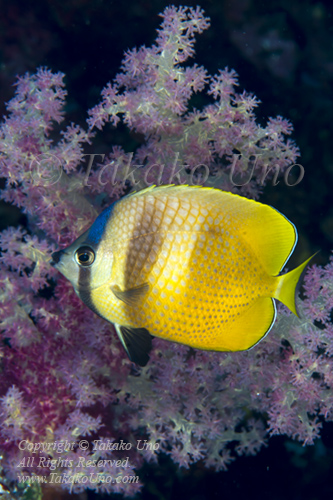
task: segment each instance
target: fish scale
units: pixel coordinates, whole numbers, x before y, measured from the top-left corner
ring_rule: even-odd
[[[285,275],[278,275],[296,245],[297,233],[292,223],[273,208],[233,194],[209,188],[182,186],[165,186],[157,188],[151,188],[126,196],[100,215],[90,229],[68,248],[55,254],[58,261],[55,265],[73,284],[80,297],[97,313],[115,325],[118,334],[131,358],[144,365],[148,358],[135,352],[148,350],[148,334],[202,349],[224,351],[244,350],[253,346],[268,332],[275,320],[276,311],[274,299],[279,299],[296,314],[295,297],[297,283],[308,261]],[[77,261],[80,254],[85,255],[81,263]],[[92,263],[85,264],[87,257],[93,259]]]
[[[126,216],[119,212],[115,218],[115,238],[118,242],[113,251],[114,255],[123,255],[122,264],[115,267],[110,280],[121,284],[126,289],[144,282],[150,283],[150,291],[136,308],[126,307],[127,325],[135,327],[149,326],[150,333],[169,340],[181,342],[185,335],[193,347],[200,346],[204,338],[207,348],[217,349],[221,343],[219,332],[223,324],[233,322],[240,313],[250,307],[252,302],[259,294],[251,288],[245,298],[239,285],[232,259],[232,250],[240,246],[238,239],[232,247],[233,237],[228,230],[230,222],[222,217],[217,206],[207,208],[196,205],[194,200],[180,204],[178,198],[165,196],[157,199],[152,195],[144,199],[133,198],[132,202],[122,209],[128,213],[140,214],[131,228],[133,236],[127,231]],[[119,321],[117,304],[109,316]],[[243,276],[245,271],[237,261],[238,273]],[[227,276],[235,276],[230,287]],[[252,260],[247,259],[247,266],[253,266]],[[139,210],[139,206],[143,200],[143,210]],[[153,252],[152,245],[159,248]],[[127,253],[122,249],[127,245]],[[272,294],[272,285],[268,293]],[[262,279],[265,273],[261,270]],[[227,343],[223,348],[228,349]]]

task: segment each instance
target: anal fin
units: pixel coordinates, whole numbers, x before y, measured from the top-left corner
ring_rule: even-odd
[[[115,324],[115,329],[130,360],[140,366],[144,366],[148,363],[149,359],[149,354],[148,354],[152,347],[152,337],[147,329],[143,328],[136,328],[125,326]]]

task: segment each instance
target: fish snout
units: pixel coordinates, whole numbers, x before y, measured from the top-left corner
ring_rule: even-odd
[[[56,266],[59,262],[60,261],[63,254],[64,253],[63,250],[59,250],[61,251],[57,251],[53,253],[52,252],[50,264],[53,266]]]

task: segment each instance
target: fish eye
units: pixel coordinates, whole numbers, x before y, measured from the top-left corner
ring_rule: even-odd
[[[81,266],[86,267],[90,266],[94,261],[95,259],[95,254],[93,250],[89,247],[87,246],[81,246],[75,253],[75,259],[77,263]]]

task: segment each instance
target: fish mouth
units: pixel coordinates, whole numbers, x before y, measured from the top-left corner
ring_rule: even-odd
[[[58,263],[59,263],[64,252],[63,250],[59,250],[61,251],[57,251],[53,253],[52,252],[51,258],[50,265],[54,267],[56,267]]]

